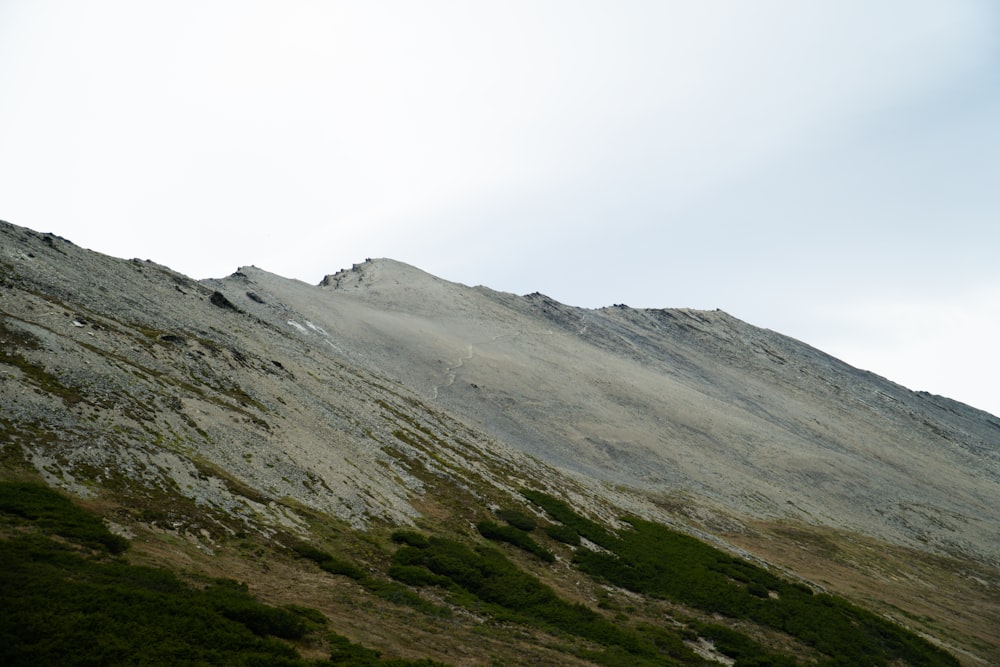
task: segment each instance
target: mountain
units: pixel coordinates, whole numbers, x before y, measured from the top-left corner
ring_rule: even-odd
[[[299,639],[297,660],[330,654],[343,640],[391,658],[459,663],[706,664],[833,664],[1000,664],[1000,418],[943,397],[914,392],[795,340],[715,311],[570,307],[538,293],[520,296],[452,283],[390,259],[368,260],[309,285],[248,266],[223,279],[196,281],[148,260],[120,260],[83,249],[59,237],[0,222],[0,481],[42,483],[65,494],[130,543],[118,560],[170,570],[193,585],[205,577],[236,578],[262,603],[312,608],[340,639]],[[886,654],[838,655],[838,641],[786,620],[814,613],[779,611],[804,590],[815,607],[844,609],[855,629],[870,621],[878,644]],[[544,603],[512,602],[441,563],[470,562],[497,579],[552,594]],[[679,563],[711,562],[682,587],[680,569],[660,571],[671,553]],[[729,600],[693,593],[704,585]],[[9,510],[14,525],[32,513]]]

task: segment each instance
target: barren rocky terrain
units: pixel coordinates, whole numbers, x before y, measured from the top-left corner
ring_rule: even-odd
[[[248,266],[223,279],[195,281],[148,260],[120,260],[89,251],[59,237],[0,222],[0,470],[11,479],[34,474],[97,509],[116,530],[134,538],[133,560],[203,571],[236,570],[279,603],[292,589],[350,627],[349,635],[396,655],[481,664],[505,642],[470,635],[447,651],[433,623],[421,629],[433,651],[402,643],[391,628],[413,622],[392,618],[374,633],[370,619],[329,603],[331,583],[309,583],[301,568],[275,560],[298,583],[286,587],[252,558],[239,558],[232,541],[250,536],[334,541],[356,557],[365,553],[365,536],[391,527],[448,525],[459,534],[492,508],[516,501],[522,488],[540,488],[569,501],[579,511],[614,526],[624,514],[667,524],[822,590],[838,593],[925,636],[969,665],[1000,664],[1000,447],[1000,418],[943,397],[917,393],[836,359],[797,340],[740,321],[721,311],[574,308],[538,294],[519,296],[442,280],[393,259],[368,260],[309,285]],[[587,602],[598,588],[575,588],[567,571],[537,569],[545,581]],[[546,643],[524,638],[539,660],[562,661]],[[342,599],[351,608],[359,592],[347,586]]]

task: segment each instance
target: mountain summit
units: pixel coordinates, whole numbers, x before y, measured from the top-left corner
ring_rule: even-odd
[[[650,493],[695,493],[727,510],[762,518],[790,518],[861,531],[907,545],[959,551],[1000,562],[1000,522],[990,499],[1000,496],[1000,419],[945,398],[910,391],[876,375],[855,369],[796,340],[748,325],[721,311],[572,308],[537,294],[523,297],[450,283],[393,260],[371,260],[324,279],[319,290],[260,271],[210,283],[246,311],[278,325],[290,309],[312,324],[299,337],[374,372],[397,378],[420,398],[529,456],[585,477]],[[271,304],[260,304],[244,296],[248,287]]]
[[[630,535],[669,528],[748,565],[708,567],[735,586],[780,574],[813,591],[834,593],[925,636],[969,665],[1000,661],[1000,645],[991,629],[1000,626],[1000,419],[947,398],[916,393],[773,331],[757,328],[718,310],[574,308],[537,293],[521,296],[449,282],[392,259],[367,260],[310,285],[248,266],[223,279],[195,281],[150,261],[112,259],[58,238],[0,222],[0,469],[7,480],[37,479],[68,494],[132,540],[130,560],[207,575],[236,569],[267,602],[316,606],[341,634],[394,656],[469,665],[490,661],[607,663],[616,650],[661,664],[733,660],[722,630],[704,630],[715,613],[730,630],[752,621],[754,647],[797,664],[828,664],[836,644],[770,621],[764,612],[701,608],[696,595],[646,587],[635,578],[647,568],[626,549]],[[618,628],[609,644],[541,612],[512,611],[427,555],[447,538],[470,559],[502,554],[545,586]],[[671,663],[644,632],[649,623],[686,626]],[[412,600],[456,610],[451,634]],[[790,601],[795,595],[773,582],[763,585],[763,599]],[[530,623],[535,639],[515,638],[502,623]],[[885,660],[937,665],[904,652]],[[476,635],[472,628],[491,619],[496,634]],[[346,584],[319,567],[337,561]],[[617,561],[594,565],[601,554],[616,554]],[[416,604],[399,612],[394,596]],[[616,632],[638,633],[634,647]],[[687,610],[667,612],[663,598]]]

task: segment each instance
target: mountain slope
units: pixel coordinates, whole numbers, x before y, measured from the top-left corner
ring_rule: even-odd
[[[904,545],[927,545],[1000,563],[1000,518],[993,507],[1000,491],[1000,419],[960,404],[908,390],[774,332],[758,329],[718,311],[643,310],[615,307],[595,311],[566,307],[540,295],[521,297],[447,283],[398,262],[378,259],[325,279],[320,290],[249,268],[213,285],[249,312],[279,326],[282,314],[245,296],[248,289],[316,326],[299,332],[304,342],[322,342],[334,356],[399,379],[429,401],[533,457],[584,476],[654,493],[666,490],[696,493],[752,516],[797,518],[894,539]]]
[[[482,539],[473,527],[498,507],[524,505],[521,488],[550,490],[571,501],[577,510],[624,531],[618,517],[629,514],[682,528],[751,559],[769,561],[920,628],[973,663],[1000,654],[990,630],[998,621],[1000,419],[947,399],[912,392],[793,340],[715,311],[571,308],[537,294],[522,297],[450,283],[393,260],[367,261],[311,286],[247,266],[225,279],[196,282],[151,262],[115,260],[77,247],[63,239],[0,223],[0,405],[0,463],[10,476],[37,475],[100,508],[121,532],[139,537],[135,558],[177,566],[178,538],[188,567],[211,573],[223,562],[258,579],[259,590],[287,603],[288,587],[239,554],[239,540],[257,540],[295,578],[308,572],[280,546],[303,540],[388,566],[386,526],[414,525],[462,539]],[[573,582],[564,559],[551,567],[518,556],[519,562],[562,593],[587,600],[604,588]],[[372,633],[370,623],[359,622],[347,636],[377,642],[405,657],[446,656]],[[375,579],[355,577],[365,596],[379,589]],[[351,624],[342,608],[325,603],[324,613]],[[444,641],[427,620],[429,642]]]

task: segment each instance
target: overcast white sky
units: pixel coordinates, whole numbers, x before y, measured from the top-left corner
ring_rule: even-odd
[[[571,305],[721,308],[754,324],[779,331],[915,389],[943,394],[999,414],[1000,251],[1000,4],[989,0],[787,0],[398,2],[106,1],[0,0],[0,219],[64,236],[79,245],[120,257],[152,259],[197,278],[224,276],[245,263],[310,282],[369,257],[392,257],[451,280],[519,293],[540,291]]]

